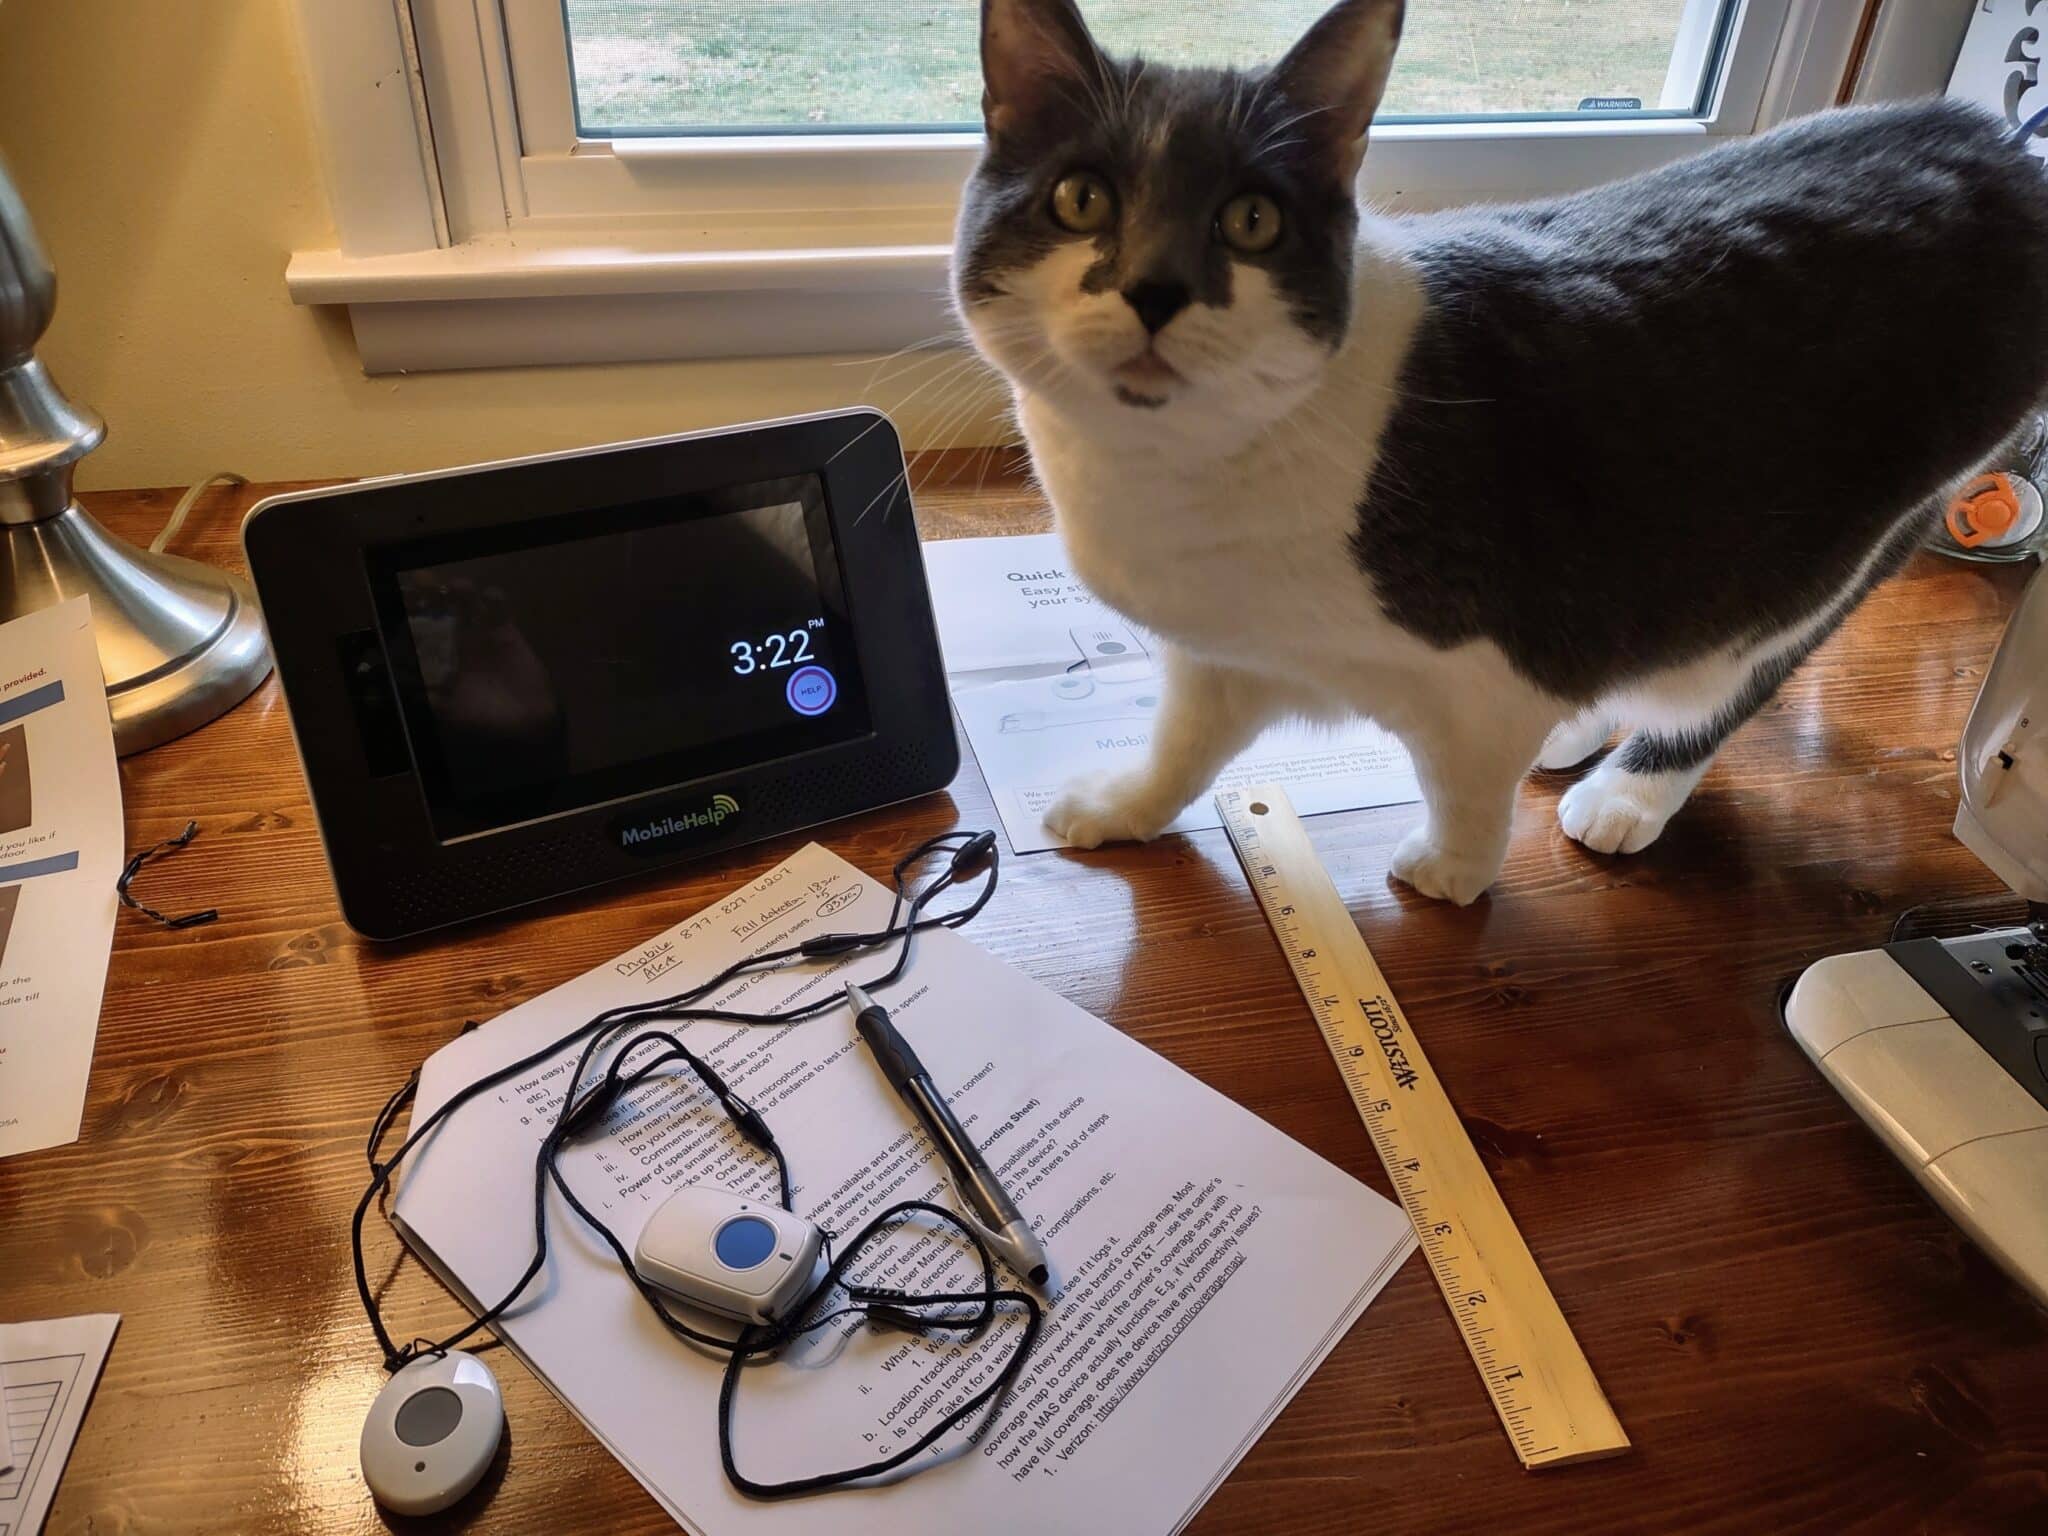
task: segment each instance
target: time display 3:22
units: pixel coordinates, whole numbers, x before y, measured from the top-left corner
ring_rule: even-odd
[[[729,645],[733,673],[746,677],[758,670],[784,669],[813,661],[812,642],[815,633],[824,627],[823,618],[812,618],[804,626],[792,628],[785,632],[771,632],[759,640],[743,639]]]

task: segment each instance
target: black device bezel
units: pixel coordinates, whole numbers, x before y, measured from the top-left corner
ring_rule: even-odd
[[[259,503],[244,522],[243,538],[344,919],[369,938],[393,939],[555,896],[944,788],[958,771],[959,752],[898,438],[887,418],[867,409],[284,494]],[[427,544],[451,551],[551,519],[816,475],[837,560],[833,573],[846,614],[870,727],[868,733],[512,825],[448,837],[436,829],[402,714],[380,625],[374,571],[395,550]],[[715,795],[739,807],[707,819]]]

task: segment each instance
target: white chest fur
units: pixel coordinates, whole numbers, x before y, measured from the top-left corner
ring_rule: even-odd
[[[1358,317],[1350,337],[1312,393],[1228,453],[1204,452],[1205,443],[1247,436],[1230,423],[1169,423],[1144,410],[1123,406],[1081,416],[1027,391],[1020,395],[1020,418],[1077,573],[1106,602],[1195,656],[1283,679],[1356,709],[1361,671],[1382,671],[1418,654],[1418,644],[1384,618],[1352,548],[1358,504],[1398,394],[1395,377],[1422,304],[1418,290],[1390,260],[1370,259],[1360,280]]]

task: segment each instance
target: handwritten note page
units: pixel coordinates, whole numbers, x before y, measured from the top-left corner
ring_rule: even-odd
[[[1164,691],[1158,639],[1125,623],[1072,575],[1056,534],[937,541],[923,549],[954,703],[1014,850],[1025,853],[1064,845],[1041,821],[1065,783],[1079,775],[1138,768],[1144,760]],[[1419,794],[1408,755],[1392,736],[1367,721],[1332,728],[1284,722],[1271,728],[1219,774],[1219,788],[1281,780],[1303,815],[1413,801]],[[1202,795],[1169,828],[1186,831],[1219,826],[1210,796]]]
[[[1194,1513],[1411,1250],[1412,1236],[1398,1209],[1229,1100],[949,931],[921,936],[907,981],[882,998],[1045,1243],[1055,1270],[1046,1332],[990,1431],[975,1445],[934,1448],[945,1464],[909,1481],[832,1496],[831,1526],[842,1532],[1174,1532]],[[507,1340],[682,1523],[701,1532],[810,1532],[821,1513],[811,1504],[755,1504],[732,1492],[719,1471],[713,1422],[721,1363],[673,1341],[648,1313],[606,1249],[558,1201],[547,1285],[503,1326]],[[842,1008],[781,1028],[689,1025],[684,1037],[768,1118],[791,1161],[797,1210],[842,1235],[902,1199],[952,1200],[939,1161],[877,1072]],[[945,1344],[845,1324],[746,1375],[734,1433],[741,1467],[765,1481],[858,1464],[887,1454],[987,1380],[1016,1341],[1013,1322],[978,1340]],[[880,927],[889,891],[814,844],[722,904],[455,1042],[427,1062],[416,1113],[426,1114],[492,1065],[519,1057],[600,1009],[660,995],[808,933]],[[495,1298],[529,1258],[534,1146],[566,1089],[566,1058],[461,1109],[414,1157],[395,1210],[410,1238],[461,1294]],[[645,1089],[563,1162],[573,1186],[631,1245],[654,1206],[677,1184],[705,1180],[773,1199],[772,1175],[686,1076]],[[859,1265],[869,1282],[919,1289],[971,1283],[972,1267],[951,1237],[914,1227]],[[719,1001],[760,1011],[825,994],[883,968],[865,957],[740,980]]]
[[[114,885],[122,864],[122,812],[111,726],[87,598],[79,597],[0,626],[0,1157],[60,1144],[78,1137],[118,906]]]

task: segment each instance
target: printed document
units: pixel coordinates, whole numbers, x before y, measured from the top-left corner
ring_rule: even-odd
[[[102,1314],[35,1322],[0,1324],[0,1401],[6,1406],[0,1422],[6,1442],[0,1445],[0,1536],[32,1536],[41,1529],[120,1321],[118,1315]]]
[[[1019,853],[1066,845],[1040,819],[1069,779],[1093,773],[1127,771],[1142,765],[1161,697],[1159,642],[1100,603],[1067,568],[1065,551],[1056,534],[937,541],[923,548],[954,703],[1012,846]],[[1406,752],[1392,736],[1369,722],[1356,721],[1337,728],[1285,723],[1272,727],[1218,776],[1217,789],[1280,780],[1303,815],[1415,801],[1420,795]],[[1220,826],[1210,795],[1204,793],[1169,828],[1186,831]]]
[[[69,1142],[79,1133],[118,905],[114,886],[122,865],[122,808],[110,718],[87,599],[81,596],[0,626],[0,1157]]]
[[[760,1504],[735,1493],[719,1468],[715,1419],[723,1361],[678,1342],[661,1327],[608,1250],[550,1189],[550,1268],[499,1332],[685,1527],[708,1536],[799,1536],[825,1526],[844,1536],[1095,1531],[1154,1536],[1178,1531],[1241,1458],[1414,1246],[1400,1209],[1233,1102],[947,929],[919,935],[905,980],[878,994],[1045,1245],[1054,1271],[1045,1328],[1025,1369],[980,1440],[948,1436],[919,1476],[814,1499]],[[797,1211],[842,1236],[908,1198],[957,1205],[938,1159],[838,1007],[794,1026],[670,1025],[764,1115],[789,1158]],[[1014,1346],[1021,1320],[1013,1313],[977,1341],[932,1340],[843,1320],[743,1377],[733,1419],[736,1461],[755,1480],[781,1480],[880,1460],[984,1384]],[[743,956],[786,946],[811,933],[878,930],[889,918],[890,888],[813,844],[737,893],[634,950],[454,1041],[425,1064],[415,1122],[489,1069],[531,1053],[601,1010],[675,994]],[[562,1102],[573,1050],[460,1108],[409,1158],[394,1212],[409,1240],[467,1301],[495,1301],[531,1258],[535,1147]],[[649,1214],[676,1185],[701,1180],[773,1200],[774,1176],[683,1068],[615,1108],[602,1135],[572,1145],[561,1161],[570,1184],[631,1250]],[[920,1290],[972,1288],[980,1272],[945,1229],[910,1227],[857,1262],[858,1278]],[[890,960],[873,955],[800,965],[735,981],[714,1002],[764,1012],[871,982]]]

